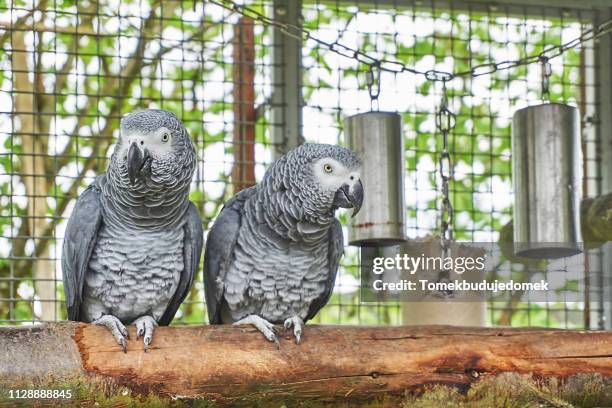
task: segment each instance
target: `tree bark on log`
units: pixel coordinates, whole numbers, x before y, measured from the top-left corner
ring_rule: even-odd
[[[387,394],[398,394],[430,384],[443,384],[465,388],[483,378],[503,372],[525,373],[540,377],[563,377],[583,373],[597,373],[612,377],[612,332],[587,332],[540,329],[505,329],[463,328],[447,326],[395,327],[306,326],[302,344],[298,345],[288,336],[283,338],[279,349],[264,339],[259,332],[247,327],[219,326],[157,327],[149,353],[144,353],[141,340],[136,341],[135,329],[131,326],[127,353],[123,353],[105,328],[81,323],[56,323],[32,328],[0,328],[0,379],[4,382],[24,382],[35,383],[51,376],[56,381],[66,381],[72,377],[108,378],[137,392],[186,397],[199,397],[228,402],[247,399],[269,398],[360,399]]]

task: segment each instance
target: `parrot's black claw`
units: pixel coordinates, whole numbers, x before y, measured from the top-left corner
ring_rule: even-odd
[[[147,352],[152,341],[153,334],[157,323],[153,317],[149,316],[141,316],[132,323],[136,326],[137,339],[143,336],[144,351]]]
[[[278,330],[273,324],[257,315],[250,315],[234,323],[234,325],[252,325],[260,331],[268,341],[275,343],[277,349],[280,349],[280,344],[278,336]]]
[[[284,325],[285,330],[289,330],[292,326],[293,328],[293,332],[296,340],[296,344],[300,344],[301,340],[302,330],[304,323],[302,319],[298,316],[294,316],[285,320]]]
[[[126,338],[130,338],[129,337],[128,331],[123,324],[117,317],[110,315],[104,315],[95,320],[91,323],[98,325],[106,327],[111,333],[117,342],[121,347],[124,353],[127,353],[127,347]]]

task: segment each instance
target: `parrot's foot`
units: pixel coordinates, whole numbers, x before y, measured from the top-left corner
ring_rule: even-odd
[[[144,344],[144,350],[146,353],[151,343],[154,330],[157,325],[156,321],[153,317],[149,316],[141,316],[132,323],[136,326],[137,339],[143,336]]]
[[[122,348],[124,353],[128,352],[126,348],[127,347],[126,338],[129,339],[129,334],[126,328],[120,320],[116,317],[112,315],[104,315],[99,318],[93,321],[92,324],[104,326],[109,330],[117,342]]]
[[[277,348],[280,348],[280,345],[278,337],[276,333],[277,331],[274,325],[266,320],[256,315],[250,315],[232,324],[235,325],[252,325],[260,331],[265,337],[269,341],[274,342]]]
[[[285,330],[289,329],[293,326],[294,330],[293,330],[296,341],[296,344],[300,344],[302,331],[302,327],[304,326],[304,322],[299,316],[295,316],[285,320],[284,324]]]

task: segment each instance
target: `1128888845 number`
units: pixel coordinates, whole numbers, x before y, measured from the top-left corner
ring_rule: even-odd
[[[6,396],[10,399],[71,399],[73,396],[72,390],[68,389],[9,389]]]

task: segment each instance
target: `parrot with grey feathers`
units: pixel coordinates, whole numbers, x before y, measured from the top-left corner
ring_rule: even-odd
[[[361,162],[354,152],[343,147],[321,144],[304,144],[288,152],[268,169],[260,184],[241,191],[225,204],[208,235],[204,261],[205,292],[209,321],[213,324],[232,323],[238,325],[253,325],[269,340],[279,345],[275,324],[283,324],[286,330],[292,328],[296,343],[300,342],[304,323],[315,316],[330,298],[343,250],[343,236],[341,226],[334,213],[339,208],[353,208],[353,216],[359,211],[363,201],[363,189],[360,177]]]
[[[125,352],[128,333],[126,325],[136,325],[137,338],[143,337],[145,352],[150,346],[155,326],[169,324],[191,288],[201,255],[203,243],[202,223],[196,207],[188,199],[191,181],[196,164],[195,149],[187,131],[175,114],[163,110],[149,109],[128,114],[121,121],[119,138],[113,152],[107,172],[100,175],[79,197],[68,223],[63,246],[62,267],[66,303],[69,319],[105,326]]]

